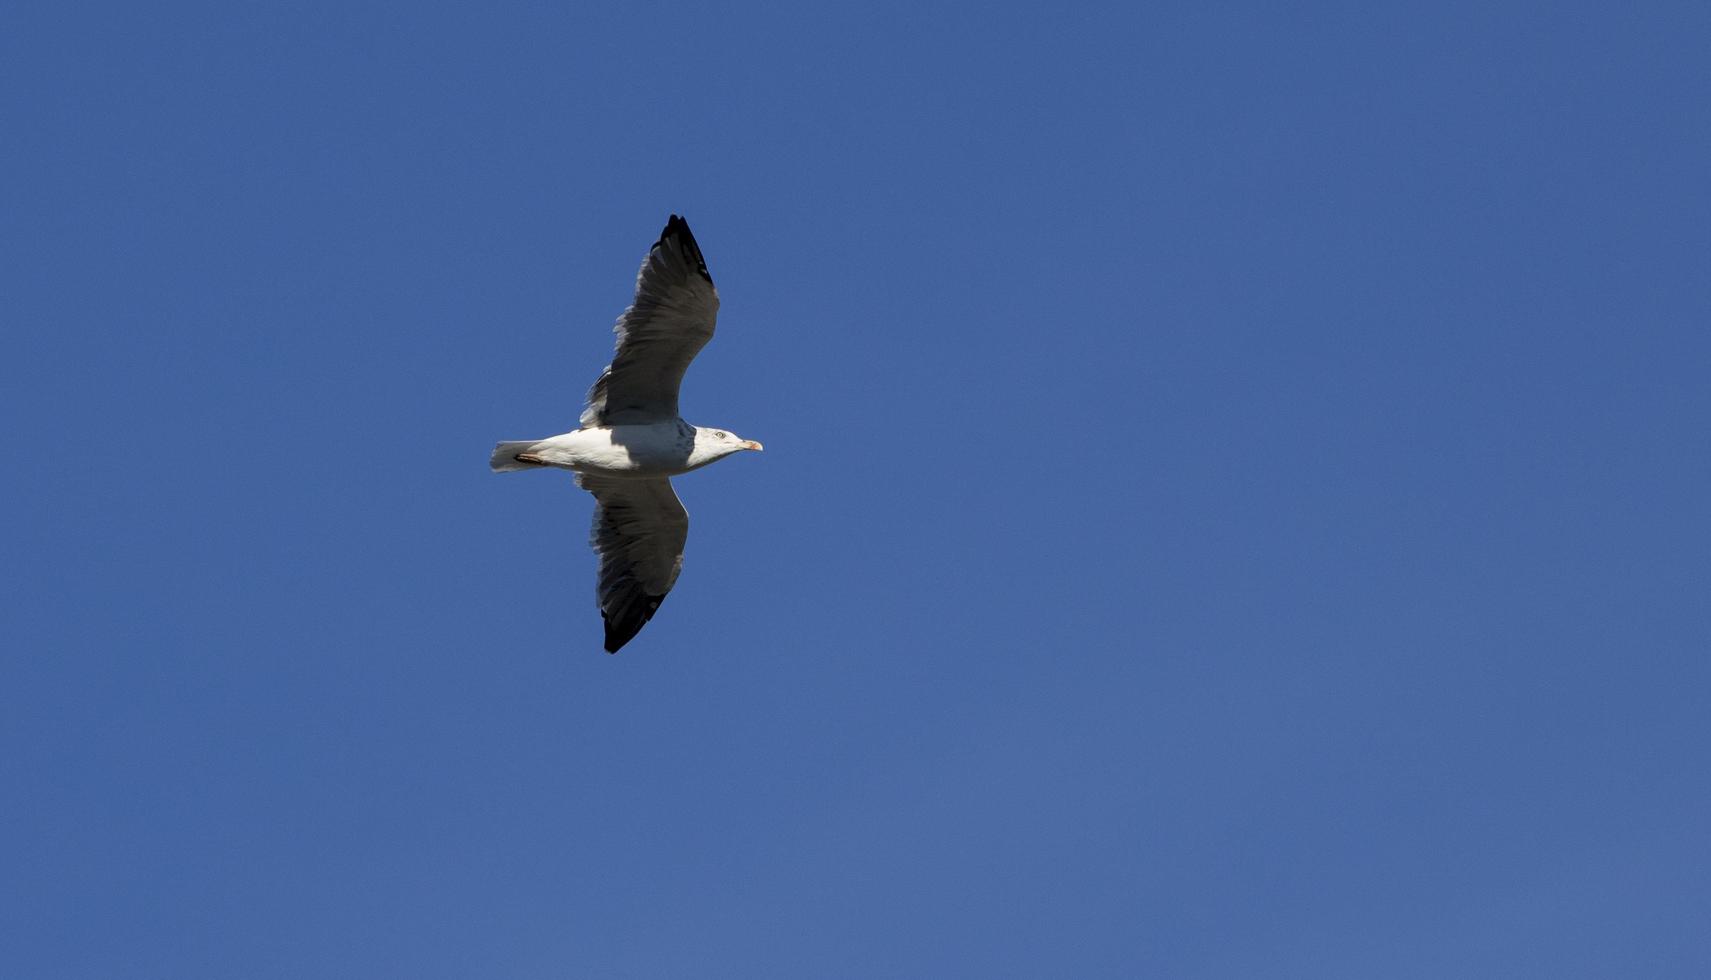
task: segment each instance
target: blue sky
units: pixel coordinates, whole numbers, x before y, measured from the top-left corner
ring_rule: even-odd
[[[1703,4],[927,5],[209,5],[13,6],[0,37],[5,532],[1,970],[12,977],[1691,977],[1711,972],[1710,616],[1711,84]],[[591,503],[563,474],[489,475],[490,444],[570,428],[646,249],[672,211],[689,217],[723,296],[719,332],[685,382],[686,414],[768,446],[676,481],[693,519],[684,575],[657,618],[616,658],[603,654],[585,538]]]

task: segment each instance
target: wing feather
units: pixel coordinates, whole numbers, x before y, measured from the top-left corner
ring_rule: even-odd
[[[589,542],[599,559],[597,599],[605,626],[605,649],[612,654],[633,638],[654,614],[680,575],[689,518],[668,479],[622,479],[578,474],[577,484],[593,494],[597,503]]]
[[[673,214],[639,270],[634,301],[616,322],[616,355],[589,391],[588,404],[581,417],[581,426],[638,424],[679,418],[678,398],[681,381],[691,361],[713,336],[719,299],[700,250],[684,218]]]

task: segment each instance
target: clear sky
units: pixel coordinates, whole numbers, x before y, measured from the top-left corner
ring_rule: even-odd
[[[9,4],[0,33],[4,679],[0,681],[0,973],[16,978],[593,977],[1703,977],[1711,974],[1711,456],[1711,11],[1703,4],[685,4],[209,4]],[[768,446],[675,481],[693,519],[684,574],[656,619],[616,658],[601,652],[587,498],[564,473],[489,474],[491,443],[572,428],[643,255],[672,211],[688,216],[724,298],[717,336],[688,374],[685,413]]]

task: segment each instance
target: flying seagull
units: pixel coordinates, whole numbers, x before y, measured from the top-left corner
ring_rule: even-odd
[[[499,442],[489,463],[495,473],[548,467],[575,471],[578,485],[593,494],[596,502],[590,542],[600,561],[596,595],[605,627],[604,649],[614,654],[650,620],[680,575],[689,519],[668,478],[691,471],[743,450],[762,450],[761,443],[742,439],[727,431],[693,426],[679,416],[679,386],[689,363],[713,336],[719,299],[700,250],[684,219],[673,214],[639,270],[633,303],[616,322],[616,355],[590,389],[578,430],[536,441]]]

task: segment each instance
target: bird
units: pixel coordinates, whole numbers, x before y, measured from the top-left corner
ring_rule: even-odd
[[[741,452],[763,450],[761,442],[740,438],[728,430],[692,425],[679,415],[679,387],[690,362],[713,337],[719,298],[701,251],[685,219],[673,214],[640,265],[633,301],[615,323],[615,356],[591,387],[576,430],[542,439],[498,442],[489,462],[494,473],[550,468],[573,471],[577,484],[596,500],[589,542],[599,561],[596,596],[604,627],[604,650],[616,654],[653,617],[680,576],[689,518],[669,479]]]

